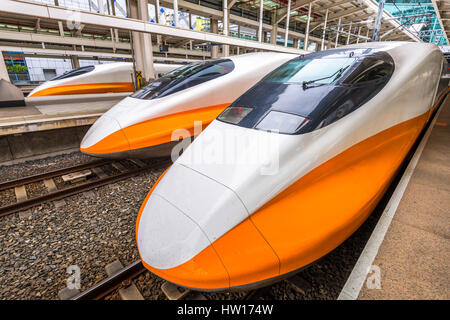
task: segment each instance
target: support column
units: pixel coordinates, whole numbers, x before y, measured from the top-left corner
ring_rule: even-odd
[[[104,14],[104,0],[99,0],[97,1],[98,5],[99,11],[100,14]]]
[[[155,18],[157,23],[160,23],[160,4],[159,0],[155,0]]]
[[[160,4],[159,0],[155,0],[155,17],[156,23],[160,24]],[[156,35],[156,42],[158,46],[159,47],[162,43],[162,36],[160,35]]]
[[[381,26],[381,22],[384,9],[385,0],[380,0],[379,3],[378,11],[375,23],[375,26],[373,35],[372,40],[374,41],[378,41],[380,28]]]
[[[308,48],[310,24],[311,17],[312,3],[311,1],[309,4],[308,14],[307,23],[305,34],[304,49],[305,50],[309,49]]]
[[[146,82],[155,79],[155,75],[153,63],[153,52],[151,34],[149,33],[141,33],[142,44],[143,62],[144,67],[143,72],[143,77]],[[148,6],[148,0],[139,0],[139,7],[140,19],[147,22],[149,21]]]
[[[139,32],[131,32],[132,38],[133,51],[134,55],[133,58],[135,63],[136,71],[138,71],[143,72],[144,68],[143,60],[142,47],[141,40]],[[135,19],[139,19],[137,3],[138,2],[130,0],[129,2],[130,10],[130,17]]]
[[[113,28],[110,28],[111,39],[113,46],[113,52],[116,52],[115,38],[115,34],[114,33]]]
[[[367,37],[365,41],[367,44],[368,41],[370,29],[368,27],[367,30],[366,37]]]
[[[348,45],[350,41],[350,37],[352,29],[352,22],[350,22],[350,24],[347,37],[346,44]]]
[[[264,0],[260,0],[259,20],[258,36],[258,40],[259,42],[263,42],[263,16]]]
[[[79,57],[76,55],[71,55],[72,68],[75,69],[80,68]]]
[[[61,37],[64,37],[64,32],[63,23],[62,21],[58,21],[59,33]]]
[[[115,5],[115,0],[110,0],[111,12],[112,15],[115,16],[116,16]]]
[[[324,25],[323,28],[323,32],[321,44],[321,51],[325,50],[324,49],[325,38],[326,34],[327,22],[329,9],[326,10]]]
[[[337,31],[336,35],[335,44],[335,48],[337,47],[339,38],[340,26],[341,22],[341,18],[339,18],[338,23]]]
[[[271,43],[272,45],[276,45],[277,43],[278,25],[276,21],[277,21],[277,19],[276,10],[274,10],[272,17],[272,22],[273,22],[271,34]]]
[[[10,82],[10,80],[6,66],[5,62],[4,61],[3,53],[0,50],[0,80],[4,80],[8,82]]]
[[[287,47],[288,42],[289,26],[290,16],[291,4],[291,0],[288,0],[288,6],[286,19],[285,30],[285,37],[284,46]]]
[[[361,28],[362,27],[358,27],[357,38],[356,43],[358,44],[359,43],[359,39]]]
[[[179,22],[178,5],[178,0],[174,0],[173,2],[174,18],[174,23],[175,27],[178,27],[179,26]]]
[[[218,32],[218,21],[214,19],[211,19],[211,32],[217,34]],[[218,49],[219,49],[217,45],[211,45],[211,58],[213,58],[213,59],[218,57]]]
[[[229,15],[228,4],[228,0],[223,0],[223,35],[228,36],[229,34]],[[225,57],[229,56],[229,45],[222,45],[222,52]]]
[[[153,56],[152,47],[151,34],[145,33],[132,32],[133,42],[133,47],[135,63],[137,71],[142,71],[142,76],[144,81],[147,82],[154,79],[155,77],[153,62]],[[145,21],[149,21],[147,0],[138,0],[136,1],[130,1],[130,13],[132,18],[139,19]]]

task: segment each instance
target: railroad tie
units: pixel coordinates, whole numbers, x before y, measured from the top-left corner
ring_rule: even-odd
[[[91,175],[92,173],[92,171],[88,169],[85,170],[71,173],[62,176],[63,181],[66,182],[76,183],[81,181],[86,180],[87,176]]]
[[[52,192],[57,191],[57,188],[55,183],[53,179],[45,179],[44,182],[45,187],[47,188],[48,192]]]
[[[135,282],[131,281],[131,284],[127,286],[120,289],[119,289],[118,293],[122,300],[144,300],[143,296],[142,295],[137,287],[134,283]],[[119,260],[116,260],[106,266],[105,269],[106,272],[109,277],[113,276],[124,268],[122,264]]]
[[[112,165],[113,167],[121,172],[124,172],[128,170],[121,164],[122,163],[117,162],[113,162]]]
[[[186,296],[186,300],[207,300],[207,298],[205,296],[198,292],[191,292],[193,293]]]
[[[171,283],[166,281],[162,284],[161,288],[167,299],[172,300],[179,300],[184,298],[191,291],[188,289],[179,287],[174,284]]]
[[[137,165],[138,167],[142,167],[141,168],[146,166],[146,164],[142,161],[138,159],[130,159],[130,161]]]
[[[28,197],[26,189],[24,185],[13,188],[15,191],[16,201],[19,202],[23,201],[28,199]]]
[[[302,277],[298,275],[294,275],[294,276],[287,279],[286,280],[287,282],[291,284],[296,291],[303,295],[306,295],[306,292],[312,288],[311,284]]]
[[[99,178],[103,178],[107,177],[107,174],[99,167],[96,167],[92,168],[92,170]]]

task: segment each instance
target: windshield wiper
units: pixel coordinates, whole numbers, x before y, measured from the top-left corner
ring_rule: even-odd
[[[303,81],[302,85],[303,87],[303,89],[307,89],[309,84],[314,83],[318,81],[328,79],[338,75],[340,76],[349,66],[345,66],[347,67],[341,68],[334,73],[329,76],[322,78],[307,81]]]

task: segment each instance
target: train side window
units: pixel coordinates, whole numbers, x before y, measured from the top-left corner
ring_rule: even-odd
[[[384,79],[392,74],[393,70],[393,65],[382,60],[377,60],[367,59],[364,61],[348,76],[346,78],[343,83],[353,85],[361,84],[373,81]]]
[[[203,77],[201,78],[208,77],[216,77],[224,75],[230,72],[234,69],[234,63],[230,60],[226,60],[212,65],[202,70],[195,75],[195,77]]]
[[[217,78],[225,75],[229,73],[234,70],[234,64],[232,60],[227,59],[225,60],[218,60],[208,64],[194,73],[192,73],[187,76],[179,82],[177,82],[172,86],[165,88],[157,97],[161,97],[169,95],[180,91],[186,89],[193,87],[200,84]]]
[[[96,68],[93,66],[86,66],[84,67],[78,68],[67,72],[50,80],[51,81],[64,79],[76,76],[78,76],[92,71]]]

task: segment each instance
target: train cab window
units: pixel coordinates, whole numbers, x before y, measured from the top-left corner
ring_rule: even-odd
[[[355,58],[346,57],[344,58],[333,58],[311,59],[298,59],[292,60],[277,69],[266,77],[263,81],[274,82],[305,84],[328,84],[335,83],[343,74],[345,70],[355,62]]]
[[[260,130],[270,131],[274,133],[295,135],[308,133],[325,127],[347,116],[365,104],[382,90],[387,84],[390,78],[394,74],[395,64],[393,58],[385,51],[365,49],[361,52],[337,49],[329,52],[321,52],[308,54],[289,61],[270,73],[262,80],[232,103],[217,119],[218,120],[246,128]],[[252,111],[246,114],[242,113],[238,119],[229,116],[235,108],[248,109]]]
[[[225,75],[234,70],[234,64],[232,60],[228,59],[222,59],[211,61],[198,63],[194,63],[180,67],[164,75],[159,79],[151,83],[147,86],[133,94],[132,97],[140,99],[151,99],[163,97],[214,79]]]
[[[354,71],[349,74],[343,82],[345,84],[355,85],[367,83],[373,81],[381,80],[385,79],[392,74],[393,70],[393,64],[389,63],[382,60],[370,59],[364,59],[355,69]]]
[[[51,81],[64,79],[76,76],[78,76],[92,71],[96,68],[93,66],[86,66],[84,67],[78,68],[67,72],[50,80]]]

